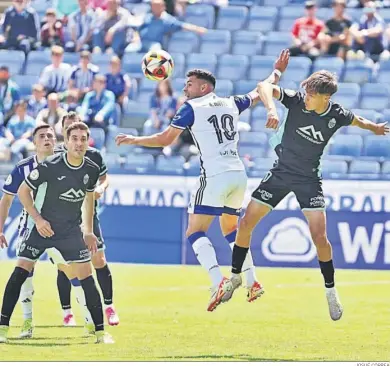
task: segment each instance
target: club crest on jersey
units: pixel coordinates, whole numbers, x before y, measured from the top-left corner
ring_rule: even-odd
[[[86,173],[83,179],[84,184],[86,185],[88,183],[89,179],[89,175],[87,174]]]
[[[297,93],[295,90],[288,89],[284,89],[285,94],[290,97],[294,97]]]
[[[11,174],[9,174],[5,182],[5,185],[10,185],[12,182],[12,178]]]
[[[37,180],[39,177],[39,173],[37,169],[35,169],[31,171],[29,178],[32,180]]]
[[[336,126],[336,122],[335,118],[332,118],[328,123],[328,127],[331,129],[335,127]]]

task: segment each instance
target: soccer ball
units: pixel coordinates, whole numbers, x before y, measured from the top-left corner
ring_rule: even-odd
[[[157,81],[161,81],[169,78],[172,73],[174,67],[174,63],[172,58],[170,54],[163,50],[157,50],[155,51],[151,51],[146,54],[145,55],[142,60],[142,69],[145,77],[151,80]]]

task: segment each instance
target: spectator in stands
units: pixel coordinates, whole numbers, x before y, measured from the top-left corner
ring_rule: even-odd
[[[72,70],[71,65],[62,62],[63,58],[64,49],[60,46],[52,46],[51,50],[51,54],[52,64],[47,66],[44,68],[40,77],[39,82],[41,84],[45,87],[47,95],[54,92],[58,93],[63,92],[67,89],[69,80]]]
[[[363,9],[364,14],[361,18],[359,23],[353,24],[350,29],[352,36],[354,40],[352,48],[354,48],[347,53],[347,59],[355,59],[353,58],[363,59],[367,56],[376,59],[385,50],[384,43],[385,22],[376,11],[376,4],[372,1],[368,1]]]
[[[93,81],[95,76],[99,70],[98,66],[91,63],[91,56],[90,52],[85,50],[81,52],[80,57],[80,64],[74,67],[70,77],[68,89],[76,91],[80,101],[84,98],[85,94],[92,90]]]
[[[183,22],[166,12],[165,4],[163,0],[151,0],[151,13],[146,14],[143,22],[138,29],[138,30],[142,44],[141,52],[146,52],[150,49],[155,48],[161,48],[163,41],[165,35],[176,31],[183,30],[194,32],[201,35],[207,32],[206,28]],[[126,49],[126,52],[134,52],[139,50],[133,48],[133,45],[129,45]]]
[[[27,102],[23,100],[19,100],[15,105],[15,114],[11,118],[8,123],[5,130],[5,135],[8,141],[12,154],[17,154],[21,153],[25,156],[27,149],[32,145],[30,140],[33,131],[35,127],[35,121],[32,117],[27,114]]]
[[[89,0],[88,3],[91,8],[97,10],[95,9],[99,9],[106,10],[107,8],[107,0]]]
[[[40,111],[47,107],[47,101],[45,97],[45,92],[44,87],[40,84],[34,84],[33,87],[32,92],[32,96],[28,99],[27,104],[27,113],[32,117],[36,119]]]
[[[324,23],[316,17],[316,6],[314,1],[305,1],[306,16],[298,19],[294,23],[292,32],[293,38],[293,47],[290,48],[290,54],[293,56],[303,55],[307,55],[312,58],[318,56],[320,53],[320,45],[318,37],[320,33],[324,28]]]
[[[77,11],[78,7],[78,1],[76,0],[54,0],[53,2],[53,6],[56,10],[59,18],[63,19],[66,23],[69,15],[74,12]]]
[[[21,98],[18,85],[10,79],[10,75],[9,70],[7,66],[1,66],[0,69],[0,125],[7,124],[8,120],[12,115],[14,111],[14,106],[17,101]]]
[[[0,48],[7,49],[14,49],[21,50],[27,53],[32,49],[34,49],[38,46],[37,42],[39,41],[40,33],[40,24],[38,16],[34,9],[26,6],[26,0],[13,0],[13,6],[7,9],[4,14],[1,27],[0,44]]]
[[[78,52],[83,49],[91,49],[92,45],[92,39],[93,27],[96,17],[95,13],[92,8],[88,7],[88,0],[78,0],[79,9],[68,16],[68,28],[70,32],[71,41],[67,42],[65,47],[67,51],[71,52],[75,51]]]
[[[93,44],[93,52],[98,53],[104,51],[107,53],[114,53],[121,56],[126,45],[126,31],[130,22],[133,17],[126,9],[120,6],[120,0],[107,0],[107,9],[101,12],[101,14],[97,17],[96,26],[93,32],[92,40]]]
[[[43,47],[50,47],[54,45],[58,45],[63,46],[64,42],[64,32],[63,25],[61,21],[57,19],[56,13],[55,9],[50,8],[46,10],[46,17],[45,15],[46,23],[42,26],[41,33],[41,42]]]
[[[47,103],[47,108],[41,110],[38,115],[36,119],[37,124],[47,124],[51,125],[54,129],[56,133],[57,137],[61,137],[62,133],[61,118],[67,112],[60,106],[58,94],[54,93],[48,94]]]
[[[327,21],[325,25],[325,29],[319,34],[319,38],[321,46],[321,53],[336,56],[345,59],[346,54],[352,43],[351,36],[349,30],[353,22],[345,15],[346,0],[333,0],[332,6],[334,10],[334,14],[332,18]]]
[[[110,63],[110,73],[106,74],[106,81],[107,85],[106,86],[107,90],[109,90],[114,93],[117,103],[122,107],[127,103],[128,99],[128,95],[131,88],[131,81],[129,76],[121,71],[121,59],[117,56],[112,56]]]
[[[109,124],[110,124],[115,110],[115,95],[110,91],[106,89],[106,79],[105,75],[99,74],[94,77],[93,90],[86,94],[80,110],[80,118],[89,126],[103,128],[107,132]]]
[[[66,96],[64,103],[62,103],[62,108],[68,112],[75,111],[77,111],[79,107],[79,103],[78,92],[74,90],[69,90]]]
[[[171,84],[169,80],[165,80],[157,84],[155,94],[151,96],[150,105],[150,117],[145,123],[143,129],[143,135],[149,135],[154,134],[160,132],[166,128],[169,124],[175,113],[177,104],[177,99],[173,95],[173,90]]]

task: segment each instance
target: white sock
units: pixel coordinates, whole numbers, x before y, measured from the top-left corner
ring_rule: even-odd
[[[252,286],[254,282],[258,282],[256,275],[255,268],[252,257],[251,250],[249,249],[243,264],[242,271],[245,275],[246,280],[246,284],[247,288]],[[232,250],[235,244],[235,242],[229,243],[229,247],[230,246]]]
[[[93,321],[89,311],[87,307],[86,302],[84,291],[81,285],[79,286],[73,286],[73,288],[78,304],[79,304],[86,323],[89,324],[93,324]]]
[[[218,286],[223,279],[223,276],[219,266],[216,258],[216,254],[212,244],[209,239],[205,235],[205,233],[198,232],[193,234],[188,238],[191,244],[199,262],[208,272],[214,287]]]
[[[72,309],[63,309],[64,317],[65,317],[69,315],[73,315],[73,313]]]
[[[33,283],[33,278],[32,276],[27,278],[22,286],[20,295],[19,300],[21,303],[23,315],[24,320],[31,319],[32,319],[32,300],[34,292]]]

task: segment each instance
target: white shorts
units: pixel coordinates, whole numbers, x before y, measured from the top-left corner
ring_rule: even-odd
[[[245,171],[228,171],[226,172],[209,177],[200,176],[198,181],[192,193],[188,209],[188,213],[197,214],[203,214],[207,215],[220,216],[223,214],[240,215],[241,210],[247,186],[247,176]]]

